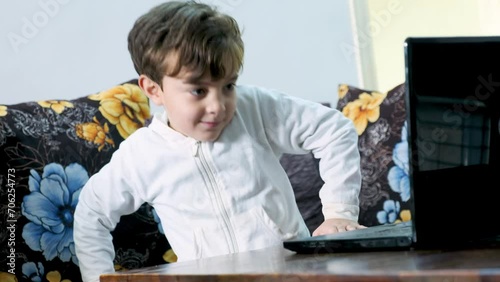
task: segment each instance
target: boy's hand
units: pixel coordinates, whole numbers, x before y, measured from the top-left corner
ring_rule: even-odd
[[[365,228],[367,227],[360,225],[357,222],[345,219],[337,218],[331,218],[333,219],[328,219],[323,222],[313,233],[312,236],[316,236],[329,234],[334,233],[347,231]]]

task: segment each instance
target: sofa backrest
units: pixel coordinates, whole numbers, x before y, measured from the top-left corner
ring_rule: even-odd
[[[386,92],[367,90],[344,84],[339,85],[337,108],[353,121],[359,136],[358,145],[361,157],[362,185],[360,195],[360,211],[359,222],[364,225],[371,226],[411,220],[410,210],[411,200],[408,173],[408,150],[406,126],[406,116],[405,85],[402,83]]]
[[[13,272],[19,281],[45,281],[58,278],[81,281],[73,239],[73,214],[80,190],[91,175],[99,171],[109,160],[122,141],[138,128],[142,127],[150,116],[150,108],[148,99],[138,86],[136,80],[131,80],[102,91],[71,100],[55,100],[33,101],[11,105],[0,105],[0,177],[2,200],[0,216],[6,219],[10,228],[1,240],[1,281],[7,281]],[[160,232],[151,207],[144,205],[141,209],[121,221],[113,234],[116,253],[116,268],[131,268],[164,263],[163,255],[170,248],[166,239]],[[134,225],[133,233],[128,229]]]
[[[0,281],[15,281],[13,272],[19,281],[59,281],[67,279],[73,282],[81,281],[77,258],[74,251],[72,218],[80,190],[91,175],[97,172],[108,162],[120,143],[138,128],[145,126],[150,118],[149,101],[137,85],[137,80],[131,80],[102,91],[71,100],[34,101],[12,105],[0,105],[0,193],[2,197],[0,216],[6,220],[8,233],[1,233]],[[409,190],[405,183],[407,179],[407,162],[404,158],[405,132],[404,86],[400,85],[386,93],[363,90],[349,85],[340,85],[337,108],[352,120],[358,129],[363,181],[360,197],[360,223],[369,226],[408,220]],[[144,204],[137,212],[123,217],[112,234],[116,254],[115,269],[132,269],[177,261],[176,257],[164,235],[159,219],[151,206]],[[310,231],[314,231],[323,221],[322,208],[318,193],[323,184],[318,169],[318,161],[312,154],[298,155],[284,154],[280,161],[288,175],[295,193],[298,206]]]

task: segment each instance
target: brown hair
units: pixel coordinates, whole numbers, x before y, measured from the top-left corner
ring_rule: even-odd
[[[161,82],[164,75],[177,76],[183,67],[192,72],[196,79],[209,72],[212,78],[216,80],[239,72],[243,64],[244,47],[237,22],[230,16],[220,13],[214,8],[208,5],[191,1],[185,2],[171,1],[159,5],[153,8],[136,21],[128,36],[128,47],[135,68],[138,74],[144,74],[161,86]],[[170,58],[177,59],[172,61]]]

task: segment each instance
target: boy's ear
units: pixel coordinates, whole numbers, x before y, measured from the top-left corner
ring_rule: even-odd
[[[138,84],[147,96],[157,105],[162,105],[162,101],[161,96],[163,92],[160,86],[155,82],[145,75],[140,75],[138,79]]]

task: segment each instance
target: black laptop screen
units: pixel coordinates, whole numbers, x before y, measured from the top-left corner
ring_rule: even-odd
[[[412,67],[407,69],[407,86],[412,94],[409,98],[411,107],[408,112],[412,117],[410,126],[416,135],[412,145],[413,171],[426,171],[468,166],[488,166],[498,163],[498,137],[500,129],[499,119],[500,109],[499,101],[500,93],[500,37],[457,37],[455,38],[409,38],[406,43],[411,45],[406,50],[407,65]]]
[[[444,37],[439,38],[407,38],[405,48],[406,84],[410,184],[413,202],[412,219],[416,228],[417,243],[428,244],[443,244],[455,241],[475,240],[500,234],[500,224],[498,224],[498,199],[494,196],[498,191],[499,160],[500,110],[500,37]],[[468,226],[466,218],[472,218],[473,226]]]

